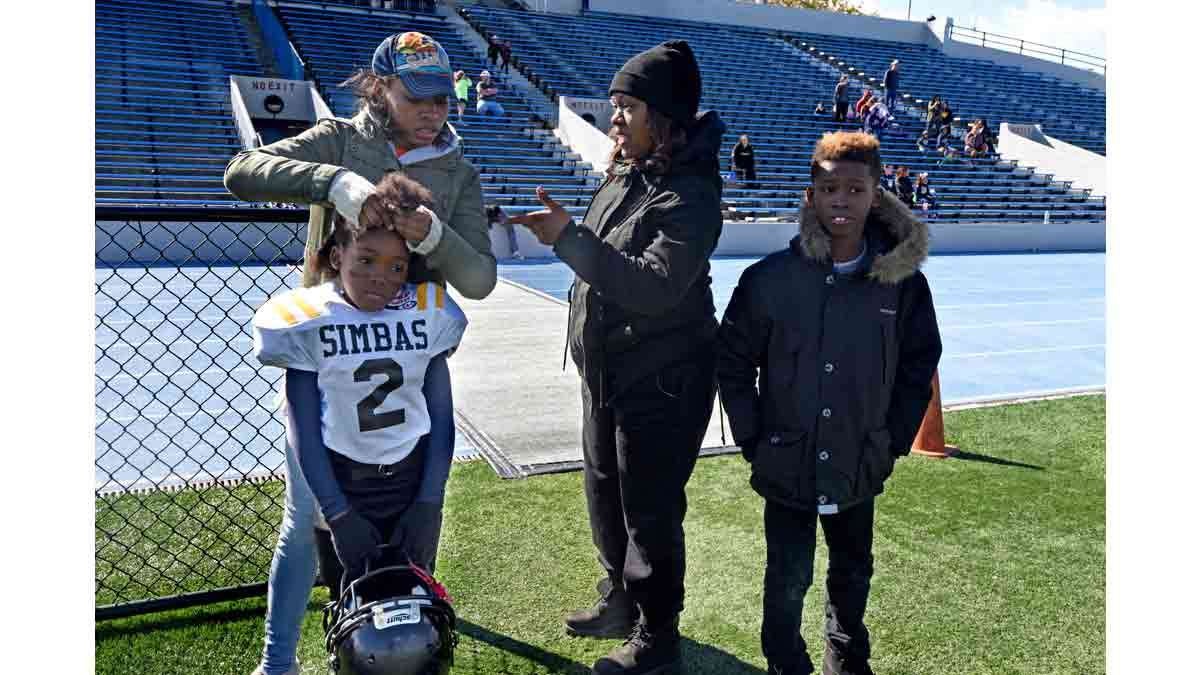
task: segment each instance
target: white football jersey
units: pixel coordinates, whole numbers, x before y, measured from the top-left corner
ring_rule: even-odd
[[[405,285],[389,306],[377,312],[363,312],[349,303],[331,281],[315,287],[294,289],[271,299],[258,309],[253,320],[254,355],[263,365],[317,372],[320,392],[322,433],[325,446],[360,463],[392,464],[406,457],[430,428],[428,409],[422,389],[428,364],[433,357],[457,348],[467,324],[464,313],[438,284]]]

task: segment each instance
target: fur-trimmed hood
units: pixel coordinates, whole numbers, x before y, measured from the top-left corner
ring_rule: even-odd
[[[879,206],[870,211],[864,233],[868,243],[868,257],[870,261],[867,277],[881,283],[898,284],[916,272],[929,254],[929,234],[927,224],[918,218],[893,194],[883,191]],[[791,251],[821,263],[828,261],[831,251],[831,238],[827,230],[817,222],[815,209],[805,207],[802,212],[800,232],[791,242]]]

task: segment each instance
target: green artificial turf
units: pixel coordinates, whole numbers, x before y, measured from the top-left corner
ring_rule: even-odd
[[[867,620],[872,633],[875,672],[882,674],[999,673],[1051,675],[1104,672],[1105,398],[1093,396],[950,413],[946,418],[947,438],[964,450],[959,459],[937,460],[914,457],[901,460],[877,506],[875,545],[876,568]],[[599,571],[591,544],[579,472],[506,482],[481,462],[454,466],[448,492],[438,576],[454,596],[461,636],[454,672],[487,674],[586,673],[592,661],[620,642],[570,639],[561,632],[562,614],[592,602]],[[762,673],[765,666],[759,647],[761,580],[765,559],[760,500],[747,486],[748,468],[738,455],[700,460],[689,486],[687,607],[682,618],[686,673]],[[211,580],[226,585],[264,580],[277,515],[279,487],[245,486],[218,498],[155,495],[97,502],[97,549],[112,552],[104,540],[114,536],[136,544],[135,527],[120,527],[125,519],[151,524],[151,537],[166,537],[174,523],[184,523],[198,538],[182,555],[166,556],[142,543],[146,564],[121,573],[125,592],[172,592],[157,569],[175,570],[209,557],[233,561],[205,570]],[[98,623],[96,630],[96,673],[249,674],[261,651],[263,598]],[[314,590],[299,649],[305,673],[324,673],[319,607],[326,594]],[[820,656],[825,551],[818,546],[816,582],[808,595],[803,631],[816,662]],[[222,525],[226,536],[205,535],[201,523]],[[96,603],[112,602],[112,594],[100,587]],[[274,500],[264,516],[252,514]]]

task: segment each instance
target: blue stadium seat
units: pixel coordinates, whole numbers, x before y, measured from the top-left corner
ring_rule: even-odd
[[[222,185],[223,167],[241,147],[233,121],[228,75],[261,75],[262,69],[247,43],[233,3],[192,2],[177,0],[169,4],[147,0],[99,0],[96,4],[96,203],[105,204],[229,205],[235,201]]]
[[[815,141],[827,130],[858,128],[856,124],[832,122],[829,117],[814,117],[812,111],[819,100],[829,105],[838,74],[771,30],[588,11],[579,16],[514,11],[479,5],[464,9],[468,18],[512,43],[514,56],[555,94],[605,98],[611,76],[629,56],[668,39],[687,39],[696,53],[704,75],[703,107],[718,109],[729,127],[721,155],[724,163],[740,133],[749,134],[755,147],[758,175],[753,188],[736,184],[725,192],[724,201],[739,212],[759,216],[792,217],[809,174],[808,159]],[[861,57],[864,67],[884,72],[883,59],[901,58],[903,91],[925,96],[927,91],[949,97],[959,113],[985,115],[995,128],[999,121],[1039,121],[1052,134],[1057,120],[1074,113],[1073,126],[1090,126],[1076,135],[1060,131],[1060,137],[1087,147],[1092,131],[1100,134],[1099,152],[1103,150],[1103,98],[1076,86],[998,66],[988,76],[1004,70],[1004,95],[971,96],[967,72],[981,62],[950,59],[926,47],[820,36],[844,51],[847,62]],[[913,175],[927,171],[938,194],[940,218],[963,220],[1040,220],[1048,210],[1055,219],[1104,219],[1104,201],[998,158],[938,163],[939,154],[919,152],[916,143],[924,121],[900,113],[894,128],[880,133],[886,162],[909,167]],[[1023,97],[1067,102],[1052,108],[1054,117],[1031,113],[1016,119],[1010,114],[1015,106],[984,108],[984,101],[1021,101]],[[946,69],[950,75],[939,77],[938,68]]]

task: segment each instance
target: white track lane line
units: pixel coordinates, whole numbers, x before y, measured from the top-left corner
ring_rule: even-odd
[[[999,351],[956,354],[943,354],[942,359],[982,358],[987,357],[1019,354],[1044,353],[1070,351],[1079,351],[1091,349],[1103,349],[1107,345],[1103,343],[1097,344],[1077,345],[1054,347]]]

